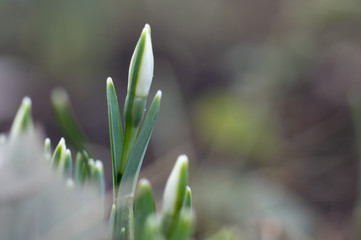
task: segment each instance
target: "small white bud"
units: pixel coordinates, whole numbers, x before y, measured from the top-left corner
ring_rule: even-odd
[[[151,30],[149,24],[146,24],[142,32],[139,40],[131,60],[129,71],[128,91],[130,91],[131,85],[135,83],[135,96],[145,98],[148,96],[150,88],[152,82],[154,67],[154,60],[152,47],[151,34]]]
[[[188,178],[188,159],[186,155],[180,155],[178,158],[176,163],[167,181],[165,188],[163,199],[163,214],[170,216],[174,216],[180,209],[183,201],[186,189]]]

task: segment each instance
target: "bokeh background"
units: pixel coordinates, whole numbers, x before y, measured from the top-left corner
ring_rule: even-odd
[[[23,96],[32,97],[34,117],[54,143],[62,136],[55,124],[50,102],[50,94],[57,86],[66,89],[73,104],[74,112],[86,135],[94,155],[104,161],[110,185],[110,162],[105,85],[107,76],[113,77],[121,106],[125,98],[129,63],[137,40],[145,23],[151,24],[155,66],[151,96],[159,89],[163,91],[161,111],[144,163],[142,176],[150,178],[160,202],[165,180],[178,154],[185,153],[189,155],[191,167],[190,175],[197,219],[196,239],[352,239],[354,209],[357,204],[358,185],[357,122],[353,120],[358,108],[357,97],[361,92],[361,2],[357,0],[228,0],[224,1],[210,0],[144,0],[140,1],[128,0],[0,0],[0,132],[7,131]]]

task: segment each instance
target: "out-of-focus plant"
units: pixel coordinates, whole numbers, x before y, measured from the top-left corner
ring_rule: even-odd
[[[113,204],[109,224],[110,239],[187,239],[192,229],[192,216],[190,206],[190,193],[187,189],[188,169],[188,159],[184,156],[180,156],[168,180],[164,195],[164,205],[160,222],[156,221],[153,195],[149,183],[145,180],[141,181],[135,203],[134,202],[136,185],[142,163],[159,110],[161,97],[161,91],[157,92],[144,119],[145,108],[153,75],[154,61],[152,48],[150,27],[147,23],[143,30],[132,57],[129,70],[128,89],[124,107],[124,133],[116,94],[112,79],[107,78],[107,93],[110,141],[112,156],[113,182]]]
[[[61,139],[54,152],[51,151],[51,141],[46,138],[44,149],[41,145],[39,131],[34,128],[31,111],[31,99],[25,96],[13,122],[9,135],[2,134],[0,146],[0,173],[1,177],[0,192],[0,230],[2,239],[75,239],[104,239],[104,192],[105,188],[102,162],[87,159],[86,168],[76,165],[74,178],[79,180],[78,175],[84,176],[88,184],[84,184],[74,192],[73,167],[71,153],[65,144],[65,140]],[[52,165],[55,169],[52,171],[48,165]],[[92,186],[98,185],[98,191]]]
[[[152,48],[150,27],[147,23],[142,32],[131,60],[129,71],[128,89],[124,107],[124,132],[116,93],[112,79],[108,78],[106,84],[108,107],[109,127],[113,182],[113,202],[109,222],[109,239],[116,240],[145,240],[150,239],[178,240],[189,239],[193,229],[193,214],[191,208],[191,191],[188,185],[188,159],[186,155],[179,156],[166,184],[163,199],[163,207],[159,219],[156,214],[155,202],[149,181],[145,179],[140,181],[137,192],[136,187],[143,159],[159,112],[161,96],[161,91],[157,92],[146,115],[145,110],[147,99],[153,76],[154,61]],[[84,147],[84,136],[73,116],[68,98],[64,91],[56,91],[52,96],[52,101],[56,118],[61,129],[77,151],[74,164],[71,151],[66,145],[65,138],[61,139],[53,152],[50,139],[46,138],[44,144],[44,157],[48,162],[66,181],[66,185],[70,188],[81,189],[85,186],[91,185],[96,186],[104,205],[105,187],[103,163],[90,157]],[[23,101],[16,116],[9,135],[9,141],[13,141],[25,134],[33,131],[33,123],[31,113],[31,101],[27,96]],[[1,135],[0,144],[7,142],[6,135]],[[103,214],[104,206],[98,206]]]

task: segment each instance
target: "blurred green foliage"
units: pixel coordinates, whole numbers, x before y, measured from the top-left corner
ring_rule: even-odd
[[[239,98],[231,96],[228,92],[214,92],[202,96],[200,100],[196,103],[193,112],[195,120],[195,125],[196,132],[203,142],[207,143],[210,148],[222,155],[252,159],[263,161],[269,160],[277,155],[280,145],[279,138],[276,125],[272,114],[264,112],[265,109],[255,107],[249,102],[240,100]]]

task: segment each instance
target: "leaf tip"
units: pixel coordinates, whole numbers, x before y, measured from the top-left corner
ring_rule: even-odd
[[[162,95],[162,91],[160,90],[158,90],[156,94],[156,98],[157,98],[161,99]]]
[[[144,27],[143,32],[148,33],[146,34],[151,34],[151,29],[149,24],[147,22]]]
[[[25,96],[27,97],[24,97],[22,101],[22,106],[23,104],[24,108],[31,108],[32,102],[30,98],[31,97]]]
[[[139,186],[144,187],[150,186],[150,183],[148,179],[143,178],[139,180]]]
[[[107,85],[107,86],[111,84],[112,85],[113,85],[113,81],[111,77],[108,77],[106,81]]]

